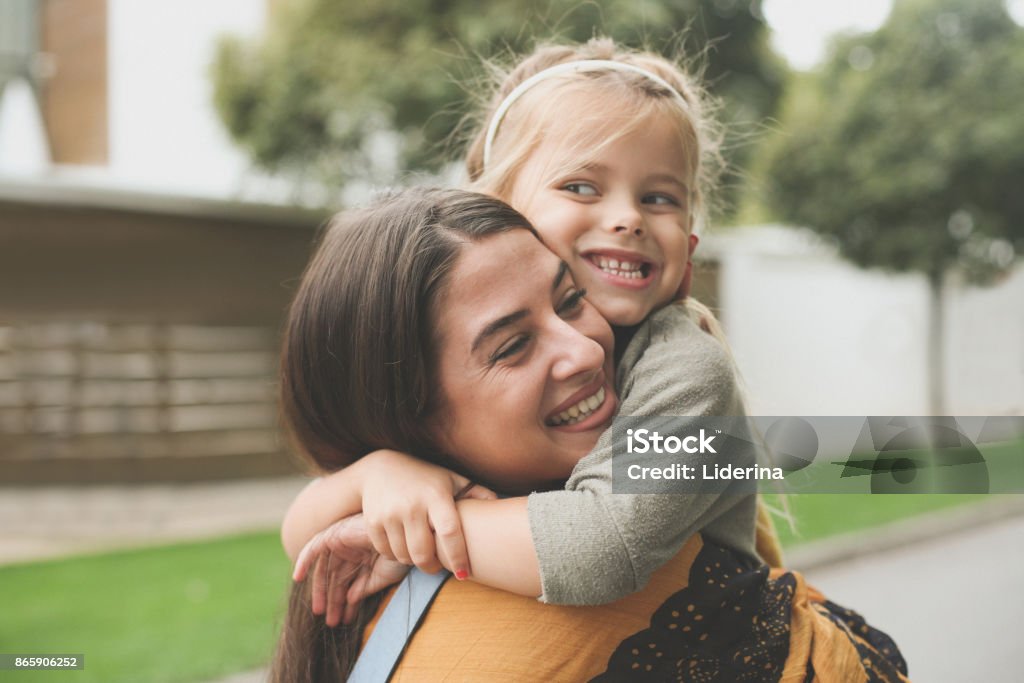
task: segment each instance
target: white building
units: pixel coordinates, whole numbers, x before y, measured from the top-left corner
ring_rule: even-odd
[[[47,163],[40,169],[38,145],[29,149],[24,145],[0,147],[0,173],[36,168],[38,176],[55,182],[229,199],[242,197],[260,179],[245,154],[232,143],[214,111],[210,70],[219,37],[226,34],[248,37],[258,36],[266,24],[270,9],[268,0],[178,0],[170,3],[151,0],[84,0],[49,2],[34,0],[5,0],[0,7],[0,88],[5,101],[17,96],[18,102],[7,102],[0,124],[0,141],[25,137],[31,116],[41,121],[47,134]],[[37,112],[27,112],[18,84],[31,83],[37,95]]]
[[[764,415],[927,415],[927,368],[928,288],[923,276],[860,270],[844,261],[811,233],[774,226],[740,228],[705,240],[700,250],[719,261],[720,294],[723,322],[750,393],[753,413]],[[954,283],[947,288],[945,375],[947,413],[955,415],[1024,415],[1024,267],[1020,266],[997,286],[982,289]]]

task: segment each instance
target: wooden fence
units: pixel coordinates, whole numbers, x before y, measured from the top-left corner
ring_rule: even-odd
[[[51,323],[0,328],[0,446],[5,470],[23,480],[32,469],[47,479],[111,479],[113,469],[129,467],[139,474],[161,479],[161,471],[195,469],[192,476],[206,478],[239,466],[245,474],[244,461],[251,461],[250,474],[262,474],[278,460],[282,447],[277,428],[274,389],[274,331],[265,327],[220,327]]]
[[[302,215],[226,216],[176,214],[170,211],[53,205],[0,198],[0,484],[192,480],[275,475],[298,470],[281,437],[275,390],[279,326],[291,292],[308,255],[317,221]]]

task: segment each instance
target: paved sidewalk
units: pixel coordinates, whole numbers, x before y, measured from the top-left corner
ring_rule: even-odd
[[[123,486],[81,486],[0,488],[0,565],[114,549],[209,538],[252,531],[277,529],[290,502],[308,480],[299,476],[281,479],[207,483]]]
[[[1016,683],[1024,679],[1020,655],[1022,640],[1020,622],[1024,607],[1024,592],[1021,585],[1024,563],[1024,516],[1016,516],[880,553],[847,559],[840,563],[806,571],[807,580],[834,601],[862,613],[870,623],[893,637],[907,660],[911,680],[929,683]]]

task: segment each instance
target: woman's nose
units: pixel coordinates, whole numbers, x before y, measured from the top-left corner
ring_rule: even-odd
[[[605,350],[600,343],[565,321],[559,321],[562,323],[560,332],[556,339],[555,357],[552,369],[552,377],[557,380],[564,380],[569,379],[581,373],[590,372],[603,368],[605,359]]]

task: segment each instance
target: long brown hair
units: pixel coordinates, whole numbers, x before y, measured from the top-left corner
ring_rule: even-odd
[[[435,359],[434,312],[444,294],[445,284],[464,243],[514,229],[532,229],[525,218],[499,199],[467,191],[422,188],[391,194],[370,207],[337,215],[329,223],[296,293],[285,328],[280,373],[280,396],[286,425],[300,448],[324,471],[338,470],[374,449],[389,448],[440,459],[428,420],[436,413],[438,392],[433,381]]]
[[[285,424],[298,448],[322,471],[336,471],[375,449],[392,448],[452,466],[437,446],[435,425],[437,410],[435,315],[444,298],[447,281],[465,244],[515,229],[534,230],[522,215],[494,197],[465,191],[419,188],[392,194],[363,209],[341,213],[329,221],[294,298],[284,331],[280,371],[280,397]],[[293,585],[288,609],[270,675],[273,682],[343,681],[354,663],[367,617],[375,612],[378,600],[364,602],[356,625],[330,628],[311,612],[308,581]]]

